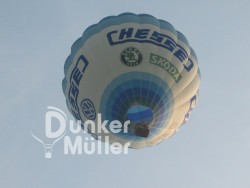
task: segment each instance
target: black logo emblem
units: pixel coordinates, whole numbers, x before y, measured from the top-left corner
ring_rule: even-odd
[[[96,113],[95,108],[93,102],[89,99],[83,99],[81,103],[81,108],[83,113],[85,117],[91,120],[94,120],[96,117]]]
[[[135,66],[139,65],[142,61],[142,55],[140,51],[136,48],[132,47],[129,47],[125,49],[121,52],[121,59],[124,64],[128,66]]]

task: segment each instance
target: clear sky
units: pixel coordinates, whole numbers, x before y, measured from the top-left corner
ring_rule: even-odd
[[[249,61],[250,25],[250,0],[211,0],[207,1],[197,0],[163,0],[145,1],[85,0],[59,1],[43,0],[45,1],[29,0],[18,1],[10,0],[1,0],[0,5],[0,84],[1,88],[0,97],[1,102],[0,115],[0,187],[15,188],[34,187],[38,188],[73,187],[101,187],[105,188],[118,187],[122,188],[135,187],[208,188],[250,188],[250,125],[249,120],[250,108],[250,65]],[[187,124],[180,129],[178,133],[169,139],[156,146],[139,150],[130,150],[128,155],[63,155],[63,142],[58,142],[53,149],[53,158],[49,160],[44,158],[44,152],[42,147],[30,134],[30,130],[38,135],[43,131],[45,111],[48,105],[55,106],[67,112],[65,101],[61,86],[64,62],[69,54],[72,43],[78,38],[88,26],[98,22],[104,17],[112,15],[117,15],[124,12],[147,13],[169,22],[186,36],[197,55],[202,76],[200,92],[200,100],[197,107],[193,112]]]

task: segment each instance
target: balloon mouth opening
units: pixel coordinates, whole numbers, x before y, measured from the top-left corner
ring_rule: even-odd
[[[151,108],[141,105],[134,105],[129,108],[127,112],[127,120],[130,120],[130,124],[129,125],[128,130],[136,136],[147,138],[149,134],[150,130],[150,125],[153,120],[153,116],[154,116],[153,112],[151,109]]]

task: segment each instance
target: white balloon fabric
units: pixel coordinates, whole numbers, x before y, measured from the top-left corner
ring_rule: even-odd
[[[152,146],[169,137],[182,125],[186,122],[189,117],[191,111],[197,103],[200,80],[200,73],[196,56],[184,35],[178,31],[169,23],[146,14],[137,15],[130,13],[124,13],[120,15],[108,17],[101,20],[98,24],[90,26],[83,34],[72,46],[71,53],[66,60],[64,69],[65,77],[62,85],[68,108],[76,120],[81,120],[84,127],[84,121],[91,120],[97,123],[98,113],[102,115],[102,120],[119,120],[120,122],[131,121],[128,133],[111,133],[94,133],[89,130],[89,133],[96,138],[99,136],[109,136],[109,143],[118,142],[122,144],[130,142],[130,148],[142,148],[146,146]]]

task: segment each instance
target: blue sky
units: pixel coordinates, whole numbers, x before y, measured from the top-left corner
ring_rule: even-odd
[[[184,187],[201,188],[211,187],[244,188],[250,186],[250,128],[249,124],[250,68],[249,60],[250,24],[250,1],[240,0],[182,1],[178,0],[132,1],[97,0],[87,1],[30,1],[26,0],[22,1],[2,0],[0,4],[0,82],[1,86],[0,133],[0,187],[49,187],[116,187],[163,187],[180,188]],[[64,96],[61,87],[61,81],[63,77],[63,65],[70,52],[71,45],[78,38],[88,26],[98,22],[104,17],[112,15],[117,15],[124,12],[147,13],[169,22],[186,36],[197,55],[202,76],[200,92],[200,100],[189,121],[177,134],[157,146],[139,150],[130,150],[129,155],[95,155],[67,156],[63,155],[63,142],[58,142],[53,149],[53,159],[44,159],[43,147],[31,137],[30,130],[39,135],[44,127],[44,117],[48,105],[55,106],[67,112]]]

